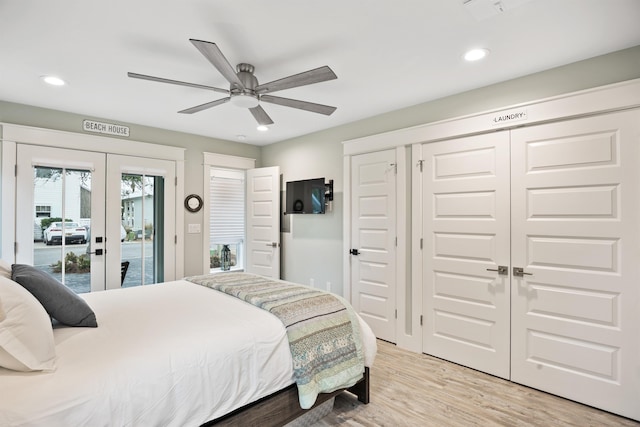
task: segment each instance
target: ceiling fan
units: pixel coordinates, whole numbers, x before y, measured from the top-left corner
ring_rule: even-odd
[[[259,125],[271,125],[273,121],[259,104],[265,102],[312,112],[326,115],[330,115],[337,109],[335,107],[309,102],[269,95],[270,93],[286,89],[308,85],[338,78],[329,66],[324,66],[263,84],[259,84],[257,79],[254,75],[254,66],[246,63],[238,64],[235,71],[215,43],[193,39],[189,40],[230,83],[230,89],[226,89],[129,72],[127,73],[128,77],[204,89],[227,94],[228,97],[209,102],[179,111],[184,114],[191,114],[229,102],[243,108],[248,108]]]

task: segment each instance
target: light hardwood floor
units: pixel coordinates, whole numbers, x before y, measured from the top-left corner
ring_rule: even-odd
[[[318,427],[342,425],[347,426],[547,426],[591,426],[595,427],[616,426],[640,426],[640,423],[523,386],[439,359],[422,354],[417,354],[399,349],[394,345],[378,340],[378,354],[371,370],[371,404],[363,405],[347,393],[337,396],[332,412],[313,426]]]

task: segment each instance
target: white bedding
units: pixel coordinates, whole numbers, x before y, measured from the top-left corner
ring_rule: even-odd
[[[81,328],[61,327],[54,330],[57,359],[56,371],[23,373],[0,368],[0,425],[5,426],[197,426],[292,384],[292,364],[285,329],[277,318],[266,312],[227,295],[181,280],[157,285],[108,291],[82,295],[96,313],[98,328]],[[366,365],[371,366],[376,350],[375,338],[367,325],[361,322]]]

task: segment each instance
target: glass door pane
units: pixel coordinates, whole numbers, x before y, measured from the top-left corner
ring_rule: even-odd
[[[122,216],[121,220],[124,233],[121,249],[121,263],[128,263],[126,268],[121,269],[123,275],[122,286],[127,287],[156,283],[164,281],[163,257],[164,239],[163,208],[164,178],[160,176],[139,175],[123,173],[121,180],[121,208]]]
[[[34,166],[33,192],[34,196],[34,205],[32,210],[35,214],[34,227],[33,265],[51,274],[78,294],[91,291],[91,259],[87,243],[91,219],[91,171]]]

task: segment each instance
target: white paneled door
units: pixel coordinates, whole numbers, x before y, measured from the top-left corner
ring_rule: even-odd
[[[509,377],[510,290],[509,285],[509,132],[501,132],[485,135],[451,140],[423,145],[424,170],[423,174],[424,232],[423,254],[424,306],[423,349],[426,353],[505,378]]]
[[[396,288],[395,284],[396,270],[396,170],[395,149],[379,152],[354,156],[351,160],[352,182],[351,189],[352,229],[351,244],[352,304],[359,314],[371,327],[377,337],[392,342],[396,341]]]
[[[280,278],[280,185],[279,166],[247,170],[247,189],[246,193],[247,205],[246,218],[247,222],[246,235],[247,242],[246,247],[247,256],[246,261],[246,271],[274,278]]]
[[[512,131],[512,265],[523,269],[523,275],[512,278],[512,380],[530,386],[636,419],[640,419],[640,175],[640,114],[637,110],[516,130]]]

